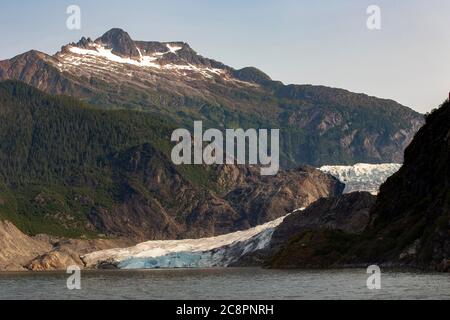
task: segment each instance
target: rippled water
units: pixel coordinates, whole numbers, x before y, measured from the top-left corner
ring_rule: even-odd
[[[388,271],[382,274],[382,290],[370,291],[366,286],[367,276],[365,269],[314,271],[288,271],[253,269],[223,269],[193,270],[111,271],[82,272],[82,290],[69,291],[66,286],[67,275],[63,273],[0,273],[0,299],[197,299],[365,299],[450,299],[450,275],[425,273]]]

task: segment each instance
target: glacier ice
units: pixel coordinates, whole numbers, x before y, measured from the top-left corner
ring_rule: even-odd
[[[105,250],[91,253],[82,257],[82,258],[88,268],[103,266],[114,266],[120,269],[144,269],[167,268],[199,268],[226,267],[237,261],[241,257],[246,254],[267,247],[270,242],[275,228],[282,223],[286,216],[248,230],[236,232],[220,236],[200,239],[174,240],[162,241],[151,241],[142,243],[130,248]]]
[[[401,168],[401,164],[390,163],[386,164],[357,164],[353,166],[324,166],[320,168],[321,171],[330,174],[346,184],[346,187],[343,193],[348,193],[358,191],[366,191],[373,194],[377,194],[381,185],[391,176],[397,172]]]

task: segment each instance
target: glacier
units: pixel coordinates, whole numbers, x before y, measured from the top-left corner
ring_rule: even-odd
[[[378,194],[380,186],[391,176],[397,172],[402,166],[402,164],[391,163],[383,164],[365,164],[361,163],[353,166],[324,166],[320,168],[320,170],[335,177],[345,184],[347,185],[343,193],[349,193],[359,191],[366,191],[376,195]]]
[[[94,252],[81,257],[87,268],[108,268],[112,267],[120,269],[148,269],[171,268],[203,268],[228,267],[245,255],[267,247],[270,243],[275,230],[289,214],[275,220],[247,230],[214,237],[198,239],[152,241],[144,242],[132,247],[106,250]],[[377,194],[381,185],[391,176],[401,168],[401,164],[390,163],[388,164],[357,164],[353,166],[323,166],[319,170],[334,176],[346,185],[344,193],[359,191],[366,191]],[[304,207],[293,212],[304,211]]]
[[[94,252],[83,256],[82,259],[87,268],[107,268],[112,267],[120,269],[147,269],[170,268],[201,268],[228,267],[244,255],[264,248],[268,246],[275,230],[289,214],[287,215],[262,225],[247,230],[214,237],[199,239],[174,240],[158,241],[150,241],[139,244],[133,247],[121,249],[113,249]],[[303,207],[293,212],[304,210]]]

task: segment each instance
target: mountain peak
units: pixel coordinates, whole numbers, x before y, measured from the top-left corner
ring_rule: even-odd
[[[239,70],[234,71],[234,76],[240,80],[243,81],[261,84],[263,84],[267,82],[273,80],[267,74],[258,69],[254,67],[246,67]]]
[[[130,36],[127,32],[122,29],[118,28],[113,28],[103,34],[98,40],[106,40],[104,41],[115,40],[124,39],[127,41],[132,41],[131,37]]]
[[[124,57],[131,58],[139,58],[140,54],[138,49],[135,43],[131,38],[129,34],[123,30],[119,28],[114,28],[106,32],[103,36],[102,36],[95,41],[96,43],[100,43],[104,45],[108,48],[111,49],[114,54]]]

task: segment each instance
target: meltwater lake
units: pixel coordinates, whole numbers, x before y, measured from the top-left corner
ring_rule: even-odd
[[[179,299],[183,300],[234,299],[272,299],[276,300],[287,299],[428,299],[450,299],[450,274],[395,271],[384,271],[381,278],[382,284],[381,290],[368,290],[366,283],[368,276],[365,269],[310,271],[287,271],[244,268],[233,268],[229,269],[192,269],[125,271],[83,271],[81,275],[81,290],[68,290],[66,284],[69,275],[62,273],[0,273],[0,299],[45,299],[49,300],[60,299],[68,300],[101,299],[118,299],[163,300]]]

